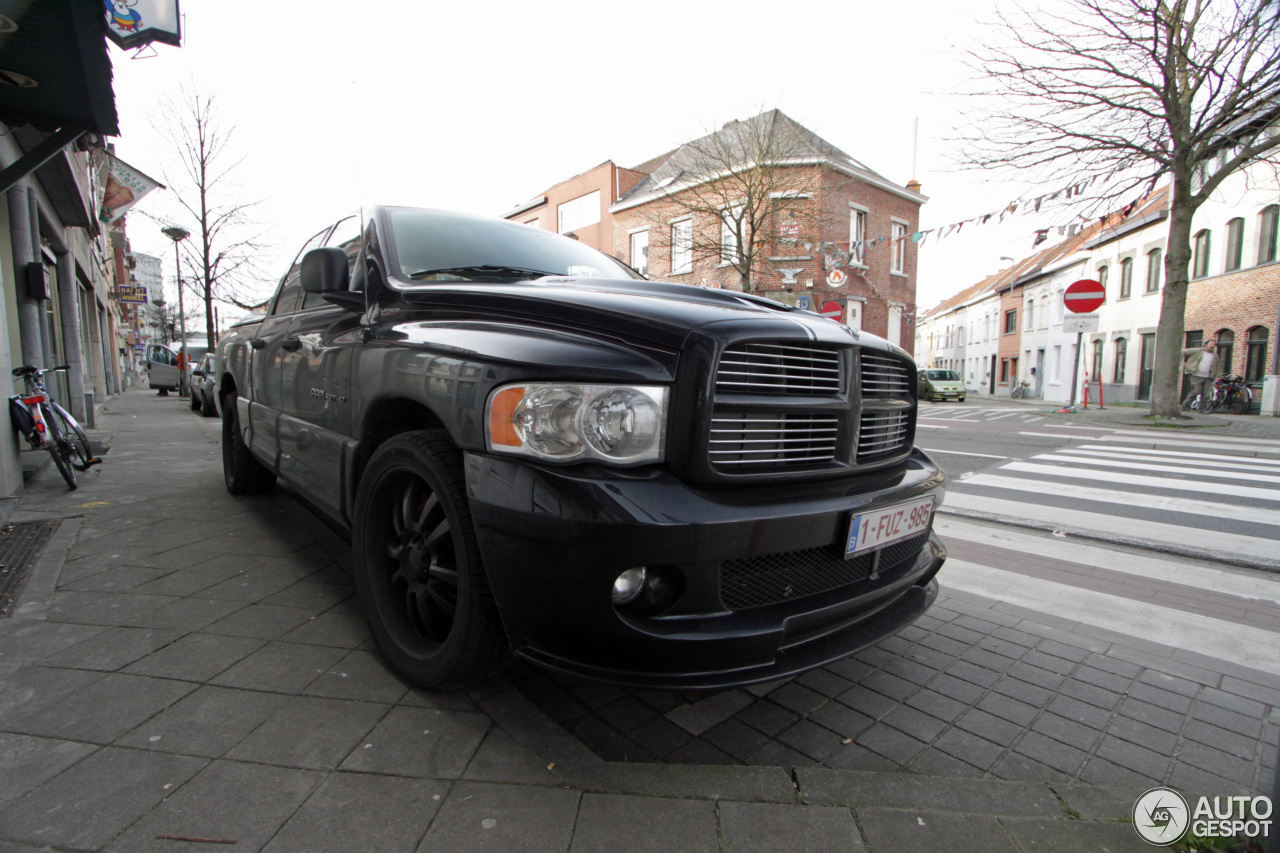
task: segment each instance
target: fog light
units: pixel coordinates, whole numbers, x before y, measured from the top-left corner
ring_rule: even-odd
[[[613,585],[612,600],[615,605],[624,605],[636,599],[644,588],[646,580],[646,567],[638,567],[625,570],[616,578]]]

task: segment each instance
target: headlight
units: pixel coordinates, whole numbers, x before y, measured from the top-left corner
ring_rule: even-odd
[[[487,440],[490,451],[518,454],[551,461],[580,461],[594,459],[614,464],[635,465],[661,461],[664,453],[667,388],[658,386],[579,385],[555,383],[523,383],[499,388],[489,398],[487,418]]]

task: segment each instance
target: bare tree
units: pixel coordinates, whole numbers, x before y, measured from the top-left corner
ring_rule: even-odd
[[[979,92],[986,109],[964,155],[971,166],[1025,169],[1037,180],[1072,183],[1090,178],[1108,179],[1104,200],[1122,199],[1166,176],[1172,188],[1165,262],[1165,285],[1158,332],[1151,414],[1178,418],[1186,296],[1192,252],[1191,225],[1193,214],[1232,172],[1275,153],[1280,141],[1275,125],[1280,115],[1280,53],[1277,49],[1277,4],[1272,0],[1066,0],[1053,11],[1024,12],[999,20],[1004,45],[980,49],[971,56],[984,81]]]
[[[664,224],[675,217],[690,215],[694,224],[684,235],[684,245],[673,248],[688,252],[691,258],[712,259],[735,269],[744,292],[750,292],[770,262],[770,253],[781,245],[795,245],[817,232],[822,214],[818,199],[824,187],[831,189],[821,167],[824,161],[848,161],[849,157],[775,109],[746,120],[730,122],[718,131],[682,145],[652,174],[640,191],[664,193],[663,203],[648,207],[646,218]],[[654,229],[664,240],[671,239],[667,228]]]
[[[157,126],[176,152],[175,165],[164,172],[164,177],[190,221],[190,238],[178,244],[187,272],[183,280],[195,287],[203,304],[206,333],[211,344],[215,339],[213,300],[217,299],[247,310],[261,299],[255,294],[262,280],[254,263],[263,250],[252,215],[258,201],[245,201],[232,175],[245,158],[235,155],[231,144],[235,126],[227,124],[219,111],[215,96],[189,83],[160,104]]]

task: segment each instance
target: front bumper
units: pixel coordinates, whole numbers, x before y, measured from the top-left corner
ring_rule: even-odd
[[[466,474],[471,510],[491,587],[515,652],[543,665],[613,683],[668,689],[696,690],[767,681],[827,663],[882,640],[919,618],[936,597],[935,575],[946,557],[942,544],[931,533],[896,549],[883,570],[869,556],[870,576],[860,577],[840,551],[852,515],[933,494],[940,504],[945,477],[922,452],[914,451],[903,466],[843,480],[725,490],[695,490],[666,472],[617,470],[600,467],[553,468],[481,454],[466,454]],[[773,581],[773,591],[734,610],[724,605],[722,570],[727,566],[777,566],[787,577],[808,583],[810,577],[794,561],[811,560],[833,581],[792,595],[792,584]],[[673,605],[649,616],[612,604],[613,582],[622,571],[643,565],[679,579],[679,593]]]

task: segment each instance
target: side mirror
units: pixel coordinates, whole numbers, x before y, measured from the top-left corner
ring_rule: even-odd
[[[347,253],[339,247],[326,247],[311,250],[304,255],[301,262],[300,275],[302,289],[306,292],[322,294],[349,290],[349,268]]]

